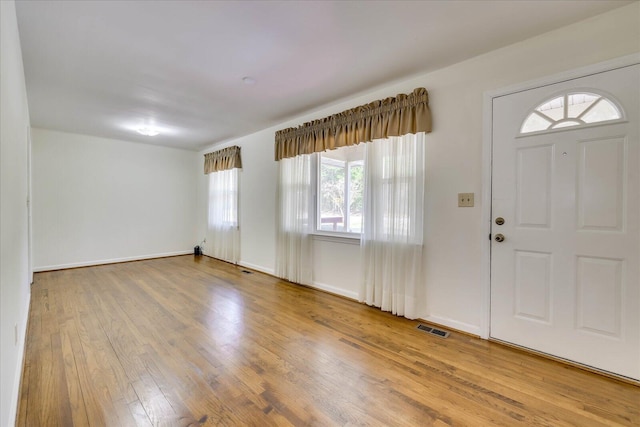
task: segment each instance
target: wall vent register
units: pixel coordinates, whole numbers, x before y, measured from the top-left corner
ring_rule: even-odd
[[[416,328],[422,331],[442,338],[447,338],[450,334],[449,332],[445,331],[435,328],[422,324],[419,324]]]

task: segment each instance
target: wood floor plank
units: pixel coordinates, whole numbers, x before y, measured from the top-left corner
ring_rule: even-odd
[[[247,275],[238,267],[206,257],[183,256],[35,274],[33,288],[17,426],[36,426],[334,426],[355,425],[390,426],[640,426],[640,387],[607,378],[512,348],[454,332],[445,340],[417,331],[416,323],[358,303],[255,272]]]
[[[88,417],[80,382],[80,376],[77,367],[77,360],[80,356],[82,351],[79,344],[79,338],[73,322],[67,321],[60,326],[61,330],[61,345],[65,368],[65,378],[64,385],[66,385],[70,408],[73,420],[73,425],[89,425]]]

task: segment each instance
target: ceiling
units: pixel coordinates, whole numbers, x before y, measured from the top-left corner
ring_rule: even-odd
[[[195,150],[242,136],[274,125],[305,112],[395,80],[434,70],[630,3],[626,1],[524,1],[89,1],[49,1],[17,0],[17,12],[32,126],[37,127]],[[161,133],[153,137],[137,134],[138,126],[155,126]],[[242,79],[248,76],[256,81],[246,85]]]

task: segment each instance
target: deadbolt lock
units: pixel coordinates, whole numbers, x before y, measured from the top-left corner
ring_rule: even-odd
[[[498,217],[495,219],[495,223],[498,225],[503,225],[505,222],[504,218],[500,217]]]
[[[504,235],[502,234],[496,234],[494,240],[497,242],[503,242],[505,239]]]

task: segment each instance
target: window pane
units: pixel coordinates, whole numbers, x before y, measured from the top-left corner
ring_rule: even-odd
[[[580,122],[569,120],[565,121],[564,121],[557,123],[552,127],[553,129],[562,128],[574,126],[577,126],[581,124]]]
[[[545,130],[551,125],[550,121],[544,119],[537,114],[531,113],[522,126],[521,133],[525,133],[534,132],[538,131]]]
[[[362,230],[363,191],[364,181],[363,169],[364,161],[364,143],[359,145],[344,147],[324,152],[319,155],[318,172],[317,210],[316,229],[322,231],[360,234]]]
[[[575,118],[579,116],[585,110],[599,98],[599,96],[591,94],[585,93],[574,94],[568,95],[568,118]]]
[[[209,224],[210,228],[225,227],[235,227],[238,223],[238,190],[237,169],[213,172],[209,176]]]
[[[360,233],[362,232],[362,214],[363,208],[364,170],[363,165],[360,163],[350,165],[349,172],[349,232]]]
[[[536,110],[540,112],[549,117],[555,121],[564,118],[564,97],[558,97],[539,106]]]
[[[345,201],[345,164],[343,162],[322,158],[321,164],[319,201],[320,207],[320,229],[332,231],[344,231],[345,219],[344,211]]]
[[[621,115],[617,108],[609,101],[605,99],[601,99],[592,109],[585,114],[582,118],[586,123],[594,123],[604,121],[613,120],[621,118]]]

